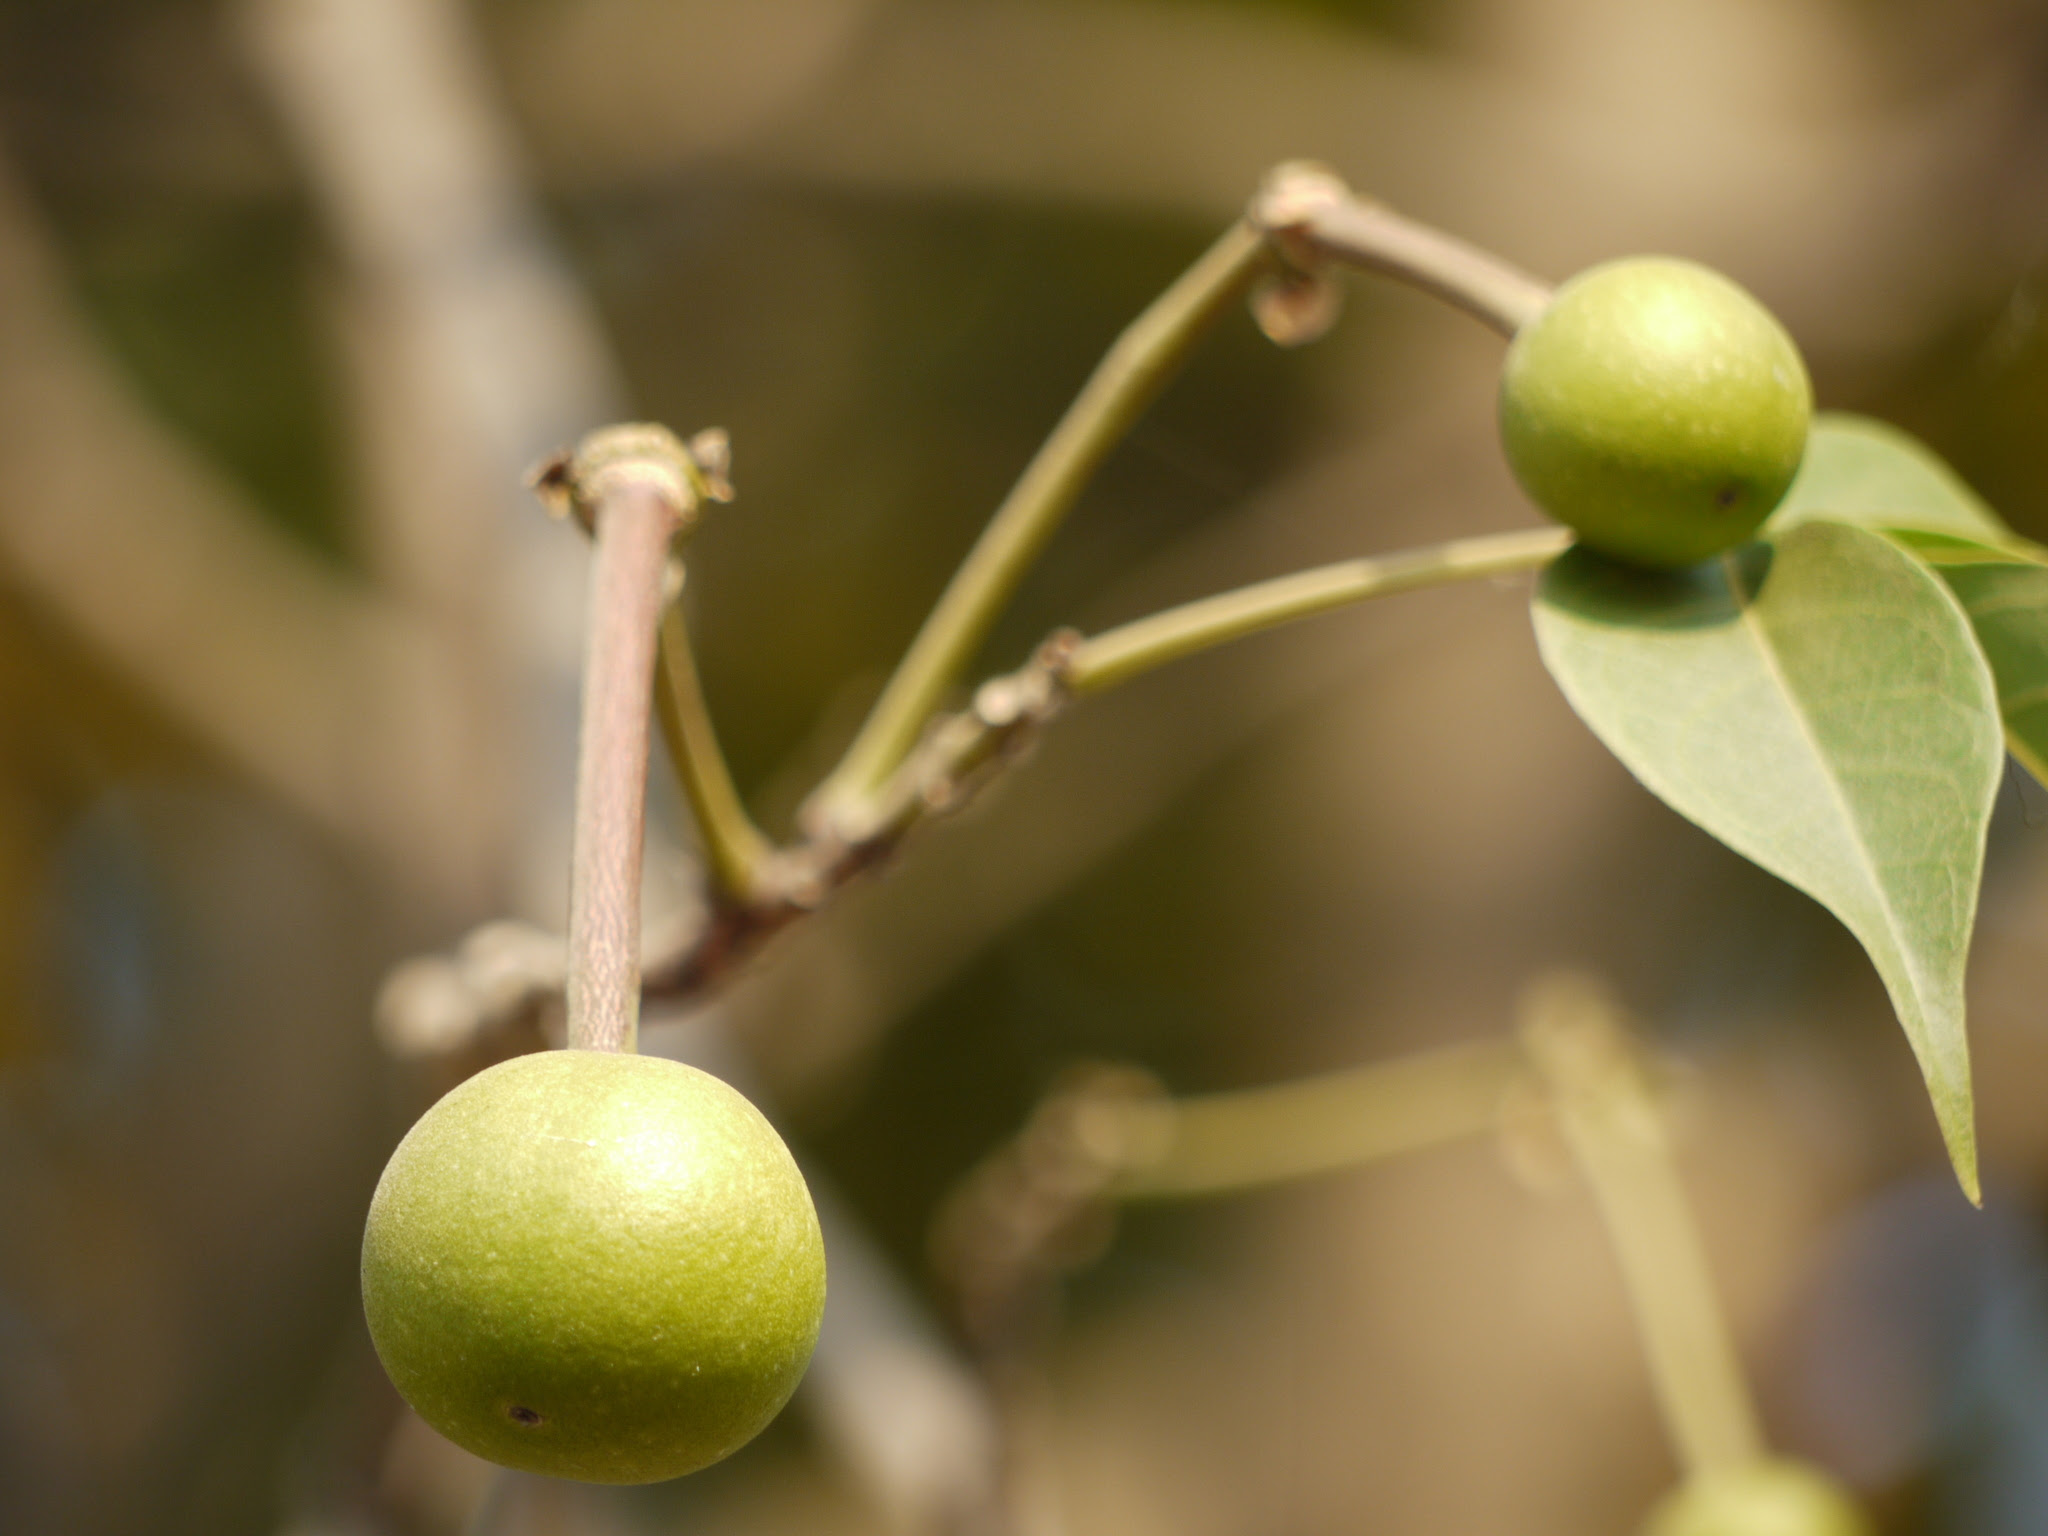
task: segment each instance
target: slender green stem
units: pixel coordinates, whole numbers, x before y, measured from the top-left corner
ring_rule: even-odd
[[[670,601],[660,622],[655,699],[664,742],[696,821],[713,886],[725,896],[744,904],[755,896],[773,847],[747,814],[727,767],[704,699],[691,641],[679,601]]]
[[[947,689],[956,682],[1002,606],[1098,466],[1160,391],[1203,333],[1246,293],[1272,259],[1262,235],[1242,223],[1235,225],[1120,336],[1011,491],[933,609],[842,761],[814,795],[812,819],[828,825],[848,806],[870,794],[907,755]]]
[[[1262,630],[1374,596],[1533,568],[1565,548],[1571,536],[1563,529],[1541,529],[1457,541],[1374,559],[1342,562],[1204,599],[1086,639],[1064,630],[1051,637],[1026,667],[983,685],[970,709],[939,721],[878,787],[842,808],[832,828],[841,843],[856,844],[898,837],[931,812],[957,804],[977,776],[1029,738],[1071,697],[1104,690],[1156,667]]]
[[[1273,1087],[1160,1102],[1131,1099],[1089,1107],[1119,1123],[1083,1124],[1088,1141],[1130,1150],[1109,1192],[1121,1199],[1173,1198],[1234,1192],[1304,1178],[1423,1150],[1491,1130],[1497,1123],[1501,1100],[1511,1082],[1527,1070],[1520,1052],[1507,1040],[1458,1046]]]
[[[1079,695],[1103,691],[1151,669],[1244,636],[1372,597],[1539,567],[1566,548],[1572,535],[1558,527],[1457,540],[1388,556],[1345,561],[1242,588],[1171,609],[1082,641],[1061,670],[1069,690]]]
[[[1714,1291],[1702,1241],[1673,1161],[1663,1120],[1613,1002],[1593,978],[1560,974],[1536,985],[1526,1001],[1522,1037],[1532,1062],[1546,1082],[1567,1141],[1588,1180],[1617,1256],[1641,1334],[1660,1405],[1685,1468],[1695,1476],[1729,1471],[1763,1455],[1762,1437],[1741,1366]]]

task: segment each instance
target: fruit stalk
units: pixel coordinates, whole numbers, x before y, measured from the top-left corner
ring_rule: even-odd
[[[573,1048],[631,1053],[635,1049],[639,1001],[639,915],[650,719],[658,630],[666,594],[671,542],[693,523],[702,496],[726,499],[723,434],[706,433],[687,448],[663,428],[629,424],[592,433],[574,451],[541,467],[534,486],[556,511],[577,517],[594,539],[587,631],[572,855],[566,994],[568,1044]]]
[[[660,489],[639,479],[624,479],[607,489],[596,508],[571,876],[567,994],[569,1044],[572,1048],[633,1051],[638,1013],[639,910],[655,637],[662,604],[662,579],[669,541],[680,525],[678,511]]]
[[[1545,309],[1551,297],[1550,286],[1493,254],[1354,194],[1331,170],[1312,162],[1288,162],[1271,170],[1251,205],[1250,222],[1273,238],[1299,270],[1312,271],[1323,261],[1334,261],[1393,279],[1433,295],[1510,338]]]
[[[1535,569],[1557,557],[1569,539],[1561,530],[1539,529],[1463,539],[1380,557],[1355,559],[1306,570],[1190,602],[1076,642],[1059,675],[1064,685],[1078,697],[1100,692],[1160,666],[1264,630],[1375,597],[1444,584]]]

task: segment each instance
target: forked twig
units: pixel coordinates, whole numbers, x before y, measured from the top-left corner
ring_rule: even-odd
[[[1267,335],[1286,345],[1314,339],[1336,314],[1333,265],[1353,265],[1417,285],[1509,335],[1547,302],[1547,288],[1506,263],[1353,195],[1324,167],[1293,162],[1271,172],[1242,219],[1119,338],[962,565],[847,754],[807,802],[796,842],[776,848],[746,818],[705,713],[685,627],[672,608],[660,627],[661,720],[704,842],[703,905],[646,964],[640,983],[647,995],[686,1001],[715,987],[773,936],[892,855],[918,823],[964,804],[1028,746],[1074,695],[1099,691],[1175,659],[1301,617],[1385,593],[1540,566],[1564,546],[1563,532],[1544,529],[1335,565],[1218,595],[1087,640],[1067,630],[1049,639],[1022,669],[984,684],[963,712],[934,716],[936,704],[1084,483],[1209,326],[1247,293]],[[579,854],[571,906],[593,924],[584,943],[570,943],[571,1039],[631,1039],[631,1007],[619,1001],[619,977],[635,950],[626,899]],[[616,663],[621,692],[585,725],[586,770],[624,780],[632,730],[617,721],[636,707],[639,752],[644,752],[646,695],[637,653]],[[638,832],[615,818],[628,807],[624,789],[592,791],[590,844],[613,850],[591,859],[623,871],[617,842]],[[723,435],[693,441],[700,494],[727,497]],[[448,1030],[409,1029],[386,1016],[394,1037],[439,1038]],[[564,459],[542,472],[541,487],[561,490]],[[644,544],[633,562],[642,607],[647,589]],[[445,1016],[455,991],[445,984],[432,995]],[[479,997],[478,1024],[505,1016]],[[537,985],[515,1006],[527,1009],[546,989]],[[394,989],[386,1002],[402,1009],[407,991]]]

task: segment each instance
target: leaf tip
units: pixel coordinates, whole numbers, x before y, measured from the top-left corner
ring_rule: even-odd
[[[1947,1107],[1947,1111],[1939,1115],[1944,1141],[1961,1190],[1974,1207],[1982,1209],[1983,1201],[1976,1145],[1973,1110],[1966,1100],[1961,1106]]]
[[[1965,1196],[1974,1207],[1981,1210],[1984,1204],[1978,1170],[1973,1156],[1967,1161],[1955,1158],[1953,1165],[1960,1186]]]
[[[1962,1193],[1977,1207],[1982,1207],[1971,1065],[1958,986],[1953,1007],[1931,1020],[1923,1014],[1911,1023],[1902,1008],[1900,1016],[1919,1062],[1941,1136]]]

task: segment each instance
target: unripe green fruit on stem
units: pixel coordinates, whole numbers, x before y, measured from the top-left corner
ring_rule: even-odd
[[[1653,1511],[1643,1536],[1871,1536],[1871,1528],[1855,1504],[1827,1477],[1800,1462],[1772,1458],[1730,1471],[1691,1479]]]
[[[807,1186],[778,1134],[742,1095],[712,1076],[674,1061],[634,1055],[569,1049],[519,1057],[478,1074],[438,1101],[407,1134],[389,1162],[370,1205],[361,1265],[365,1311],[376,1348],[398,1390],[426,1421],[465,1449],[510,1467],[599,1483],[644,1483],[678,1476],[725,1457],[763,1429],[794,1391],[815,1346],[826,1289],[822,1238]]]
[[[1564,283],[1544,310],[1516,334],[1503,367],[1499,416],[1507,459],[1522,487],[1544,511],[1575,530],[1587,545],[1630,563],[1660,568],[1689,566],[1750,538],[1788,490],[1804,454],[1812,406],[1811,385],[1797,347],[1775,318],[1744,289],[1705,267],[1669,258],[1639,257],[1596,266]]]

